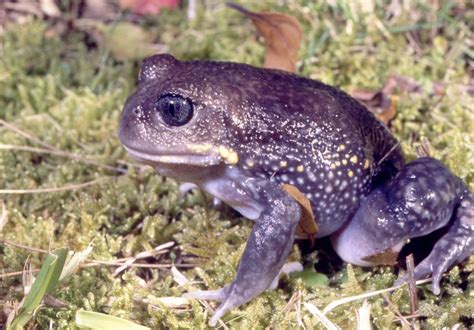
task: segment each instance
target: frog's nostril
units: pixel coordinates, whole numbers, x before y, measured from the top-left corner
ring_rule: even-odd
[[[133,110],[134,115],[139,116],[141,115],[141,109],[139,107],[135,107]]]

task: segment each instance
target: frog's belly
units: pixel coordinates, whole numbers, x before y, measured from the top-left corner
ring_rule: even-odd
[[[350,219],[356,211],[358,207],[359,203],[353,203],[349,202],[342,204],[337,205],[332,203],[328,205],[324,202],[319,205],[314,205],[312,201],[313,206],[312,209],[319,227],[319,230],[316,237],[322,237],[331,235],[343,226],[343,224],[350,220]]]

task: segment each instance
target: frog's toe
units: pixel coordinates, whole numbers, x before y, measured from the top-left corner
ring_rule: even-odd
[[[195,189],[199,189],[199,186],[193,183],[184,182],[186,183],[181,183],[179,186],[179,191],[178,195],[180,200],[184,199],[185,195],[189,193],[190,191]],[[219,199],[215,197],[213,197],[212,205],[215,207],[221,207],[222,205],[222,201]]]
[[[227,296],[226,292],[226,288],[221,288],[223,289],[215,290],[202,290],[190,292],[184,294],[183,297],[187,298],[191,298],[205,300],[209,300],[218,301],[222,302],[226,297]]]
[[[182,296],[188,298],[193,298],[197,299],[218,301],[222,303],[219,306],[215,311],[209,322],[209,326],[215,326],[221,317],[225,315],[229,311],[236,307],[241,305],[249,300],[245,294],[240,295],[236,289],[235,284],[233,283],[218,290],[200,291],[196,291],[187,293]]]
[[[196,184],[192,183],[184,182],[186,183],[181,183],[179,186],[179,198],[182,199],[184,198],[187,193],[194,189],[198,188],[198,186]]]

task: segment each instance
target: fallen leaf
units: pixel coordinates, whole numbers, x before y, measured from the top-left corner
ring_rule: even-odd
[[[159,13],[162,8],[166,8],[175,9],[179,6],[179,0],[120,0],[119,4],[122,9],[128,9],[136,14],[143,15],[149,14],[150,15],[155,15]]]
[[[290,72],[295,72],[298,58],[298,53],[303,35],[303,31],[298,21],[293,17],[285,14],[273,12],[262,12],[258,13],[252,12],[239,5],[232,3],[227,3],[229,7],[237,10],[251,19],[253,23],[259,32],[264,37],[266,44],[266,55],[263,67],[284,70]]]
[[[390,248],[374,255],[363,258],[364,261],[366,261],[379,265],[395,265],[397,262],[398,252],[393,252]]]
[[[301,218],[296,229],[296,237],[300,239],[313,239],[316,234],[318,233],[319,229],[313,214],[310,201],[306,197],[303,193],[302,193],[294,186],[287,184],[285,184],[280,187],[285,191],[292,197],[296,200],[301,207]]]

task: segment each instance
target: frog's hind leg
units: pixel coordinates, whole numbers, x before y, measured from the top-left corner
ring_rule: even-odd
[[[426,235],[442,227],[449,226],[447,233],[436,243],[430,255],[415,268],[416,280],[433,274],[433,292],[438,294],[441,274],[454,264],[463,260],[474,253],[474,197],[460,179],[455,176],[440,162],[431,158],[420,158],[404,167],[397,175],[391,183],[386,186],[377,188],[361,201],[361,205],[349,223],[332,237],[333,246],[343,260],[354,264],[365,266],[395,262],[397,254],[408,239]]]

